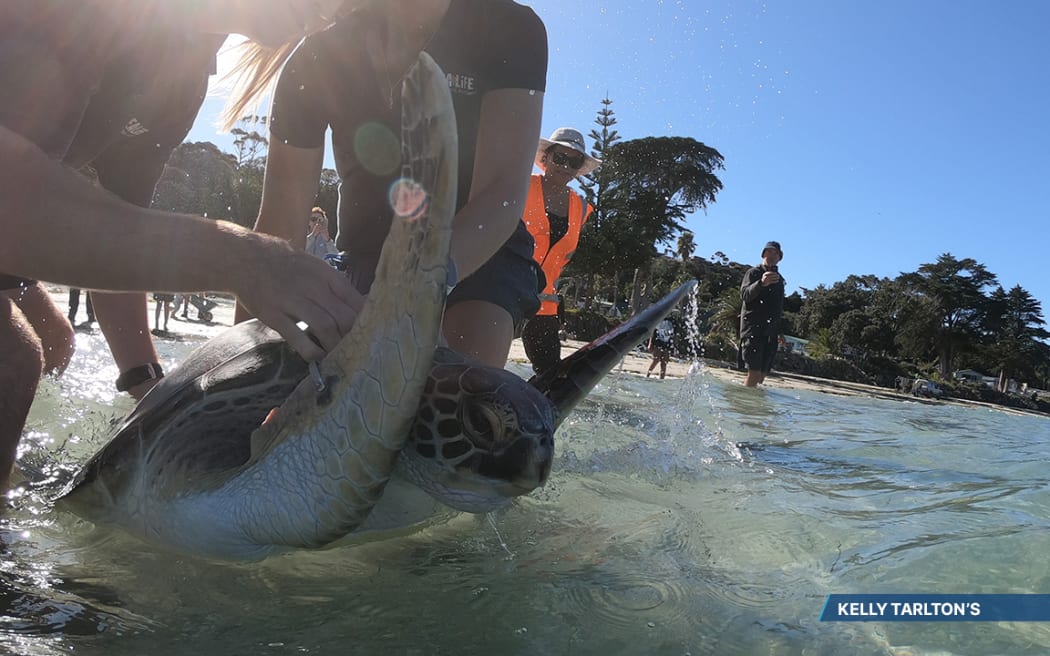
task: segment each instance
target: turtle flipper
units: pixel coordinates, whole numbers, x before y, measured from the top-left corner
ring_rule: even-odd
[[[531,378],[529,382],[551,400],[559,410],[559,424],[568,414],[625,355],[644,341],[655,328],[696,285],[696,280],[686,282],[627,321],[581,348],[563,360],[555,367]]]

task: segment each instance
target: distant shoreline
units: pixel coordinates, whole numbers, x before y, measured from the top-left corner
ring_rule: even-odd
[[[1049,413],[972,400],[952,398],[938,399],[914,396],[882,387],[860,383],[823,378],[787,372],[779,372],[775,370],[766,378],[765,387],[780,389],[799,389],[841,396],[863,396],[898,401],[907,401],[932,405],[951,405],[980,408],[999,411],[1011,414],[1050,417]],[[743,385],[744,373],[731,368],[728,364],[705,361],[703,370],[724,383]],[[636,375],[645,376],[652,358],[647,354],[634,351],[624,358],[622,370]],[[673,360],[667,366],[667,378],[674,379],[685,378],[689,370],[689,363]],[[512,343],[509,360],[528,365],[528,361],[519,338]],[[562,341],[562,358],[570,355],[587,342],[574,340]],[[650,377],[658,379],[659,365]]]

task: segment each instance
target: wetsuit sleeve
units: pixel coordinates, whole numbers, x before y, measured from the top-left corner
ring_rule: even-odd
[[[761,277],[762,271],[758,268],[752,268],[746,272],[741,285],[741,294],[742,300],[746,303],[753,303],[758,299],[761,293]]]
[[[324,138],[328,123],[324,115],[321,100],[328,92],[320,69],[322,57],[317,56],[314,39],[307,39],[295,51],[282,70],[275,91],[270,113],[269,129],[273,139],[279,139],[291,146],[299,148],[317,148],[324,145]]]
[[[488,50],[492,53],[489,60],[493,63],[494,69],[490,71],[492,84],[489,90],[514,88],[545,91],[548,61],[548,41],[544,24],[531,8],[520,5],[508,3],[508,15],[497,17],[489,34]]]

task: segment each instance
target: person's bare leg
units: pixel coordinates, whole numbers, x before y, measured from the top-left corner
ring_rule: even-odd
[[[149,363],[158,362],[158,357],[150,333],[146,295],[142,293],[111,293],[93,292],[93,305],[99,325],[106,339],[115,362],[121,372]],[[141,399],[158,380],[150,380],[130,389],[129,393],[136,399]]]
[[[75,350],[75,340],[74,329],[68,318],[55,303],[42,284],[38,282],[32,285],[15,290],[0,291],[15,303],[35,334],[41,347],[44,360],[44,372],[59,375],[66,369]]]
[[[745,382],[745,386],[750,387],[755,387],[763,382],[765,376],[763,372],[756,370],[748,370]]]
[[[0,493],[6,492],[16,457],[18,444],[43,371],[44,359],[40,340],[20,310],[6,294],[0,294],[0,391],[0,448]]]
[[[447,309],[444,316],[443,329],[444,336],[450,348],[474,358],[487,365],[502,368],[506,365],[514,330],[512,316],[504,309],[490,302],[472,300],[459,303]]]

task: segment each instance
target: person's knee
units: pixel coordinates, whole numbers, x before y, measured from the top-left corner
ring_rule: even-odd
[[[32,387],[35,391],[36,383],[44,371],[45,362],[43,346],[39,337],[25,318],[9,298],[0,294],[0,360],[3,364],[0,370],[8,373],[8,383],[14,385],[9,389],[16,391],[24,387],[19,382],[32,379]]]
[[[505,365],[514,332],[513,318],[507,310],[491,302],[476,300],[471,300],[458,303],[446,309],[443,325],[443,334],[450,348],[474,358],[487,365],[501,367]]]
[[[43,368],[45,373],[59,375],[66,369],[75,351],[75,334],[71,323],[64,322],[56,322],[48,331],[46,337],[41,335],[41,350],[44,363]]]

